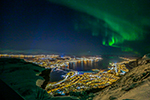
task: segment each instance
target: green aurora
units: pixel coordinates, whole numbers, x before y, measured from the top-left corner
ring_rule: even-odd
[[[143,41],[147,35],[148,34],[148,30],[144,28],[150,26],[150,18],[149,20],[150,14],[149,8],[150,2],[147,0],[118,0],[120,1],[116,0],[50,0],[48,1],[56,3],[62,5],[86,14],[91,16],[95,18],[94,22],[91,18],[88,18],[88,16],[86,16],[81,19],[82,20],[86,21],[86,22],[91,24],[91,26],[84,25],[80,25],[76,23],[75,24],[75,28],[76,30],[81,29],[86,29],[90,28],[91,29],[91,33],[93,36],[97,36],[100,35],[103,37],[102,42],[103,45],[110,46],[114,47],[121,48],[122,51],[132,51],[136,53],[137,53],[135,48],[135,51],[134,49],[130,44],[131,42],[131,45],[133,41]],[[102,27],[106,30],[103,32],[99,32],[100,28],[102,31]],[[147,51],[150,50],[148,45],[145,46],[148,47]],[[102,23],[100,21],[100,20],[105,21]],[[101,26],[100,24],[102,24],[102,26]]]

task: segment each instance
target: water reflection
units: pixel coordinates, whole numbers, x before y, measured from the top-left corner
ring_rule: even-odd
[[[120,58],[116,57],[111,58],[109,57],[103,57],[103,60],[80,60],[76,62],[70,62],[69,65],[69,69],[71,69],[79,71],[88,71],[94,69],[107,69],[110,62],[115,62],[122,61]]]
[[[98,68],[99,66],[100,61],[97,61],[99,62],[92,60],[88,61],[82,60],[84,61],[70,62],[69,65],[69,69],[73,69],[79,71],[84,71],[94,69],[94,68]]]
[[[103,57],[103,60],[95,61],[97,60],[89,60],[83,61],[85,60],[80,60],[73,62],[69,62],[69,64],[68,69],[72,69],[78,71],[91,71],[93,69],[107,69],[110,62],[119,62],[123,60],[117,57],[109,58],[111,57]],[[50,80],[51,82],[58,81],[62,79],[63,79],[62,76],[63,75],[67,74],[66,73],[65,71],[61,70],[58,70],[51,72],[50,76]]]

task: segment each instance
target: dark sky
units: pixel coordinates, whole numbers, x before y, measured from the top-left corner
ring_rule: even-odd
[[[129,12],[129,7],[125,8],[127,9],[121,8],[122,11],[114,7],[111,8],[112,3],[108,4],[108,8],[105,7],[106,2],[100,3],[102,2],[95,2],[98,0],[93,0],[93,2],[89,0],[73,0],[77,2],[71,2],[67,0],[50,0],[49,1],[43,0],[2,0],[1,15],[1,22],[0,27],[1,25],[0,44],[1,52],[5,52],[26,51],[26,52],[31,51],[53,53],[66,54],[94,55],[105,54],[112,54],[135,53],[148,53],[150,50],[150,41],[148,37],[149,35],[149,21],[150,23],[148,12],[142,12],[145,8],[141,9],[137,7],[137,5],[133,6],[133,3],[129,4],[128,6],[131,6],[133,11]],[[140,23],[134,19],[139,13],[141,18],[137,17],[137,18],[141,20]],[[114,2],[118,7],[123,7],[119,5]],[[123,11],[126,14],[118,13]],[[124,5],[128,4],[128,2],[124,3],[123,1]],[[130,13],[132,15],[125,16]],[[140,4],[136,3],[136,0],[134,4]]]

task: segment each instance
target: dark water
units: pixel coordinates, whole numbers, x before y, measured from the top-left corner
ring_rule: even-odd
[[[112,56],[105,56],[101,58],[103,58],[103,59],[97,62],[95,61],[81,61],[69,63],[69,69],[72,69],[78,71],[89,71],[93,69],[107,69],[110,62],[117,62],[115,63],[122,61],[124,61],[118,57]],[[50,76],[50,80],[51,82],[55,82],[63,79],[61,75],[65,75],[66,73],[65,71],[61,70],[58,70],[51,72]]]
[[[69,63],[69,68],[74,70],[81,71],[88,71],[94,69],[107,69],[110,62],[117,62],[124,61],[118,57],[108,56],[110,57],[101,57],[104,59],[97,61],[99,62],[93,61],[83,61],[73,62]]]

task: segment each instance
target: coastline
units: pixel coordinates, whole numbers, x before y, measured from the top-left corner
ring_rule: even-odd
[[[34,86],[31,87],[35,89],[38,88],[40,89],[37,91],[43,91],[47,92],[44,90],[42,90],[38,87],[36,85],[36,83],[38,79],[42,80],[43,80],[40,84],[43,89],[44,89],[46,85],[49,81],[49,77],[48,76],[51,70],[52,69],[46,69],[39,66],[35,64],[27,62],[24,62],[24,61],[20,59],[19,61],[17,58],[17,60],[13,58],[13,59],[8,58],[8,60],[4,62],[6,63],[1,63],[1,66],[3,65],[6,66],[6,64],[9,65],[7,64],[11,65],[9,69],[3,69],[3,67],[1,67],[1,70],[2,73],[1,76],[2,79],[2,76],[9,77],[6,79],[9,79],[10,75],[9,76],[4,75],[4,72],[5,73],[12,72],[10,73],[15,72],[22,70],[27,70],[27,68],[30,73],[29,69],[31,68],[35,73],[34,75],[32,71],[32,75],[36,76],[40,78],[36,78],[35,83],[34,81]],[[110,85],[105,87],[105,88],[101,88],[96,90],[96,93],[94,93],[95,90],[94,89],[89,92],[88,92],[89,90],[86,91],[82,93],[82,91],[80,94],[81,98],[83,94],[87,93],[86,96],[91,95],[92,98],[98,94],[99,92],[97,91],[104,91],[106,88],[111,87],[115,85],[113,84],[116,84],[127,75],[135,68],[141,65],[146,64],[150,62],[149,60],[146,60],[142,58],[139,58],[139,59],[127,61],[128,63],[123,62],[119,62],[120,64],[124,63],[130,68],[131,68],[128,73],[123,76],[117,81]],[[13,82],[11,81],[16,79],[11,79],[11,80],[7,80],[8,83],[14,87],[16,85],[18,85],[22,87],[25,87],[20,85],[19,82],[16,84],[12,84],[12,83],[10,84],[9,82]],[[73,95],[72,94],[68,94],[66,95],[76,96],[77,96],[76,92],[73,92]],[[31,96],[24,95],[25,98],[34,98],[29,94]],[[14,68],[15,68],[14,70],[12,64],[13,65],[16,64],[15,67]],[[28,66],[32,66],[31,65],[36,67],[30,67]],[[14,89],[18,91],[18,88]],[[22,96],[22,92],[18,92],[21,94]],[[18,68],[16,65],[19,65]],[[40,68],[40,70],[38,69],[36,68]],[[21,75],[23,74],[21,74],[20,77],[22,77]],[[31,79],[31,76],[27,76],[30,77]],[[47,93],[45,94],[49,95]],[[25,88],[24,91],[26,90]],[[27,77],[26,79],[28,79]],[[36,94],[38,92],[35,93]],[[17,83],[17,80],[16,81]],[[91,92],[92,91],[94,92]]]

